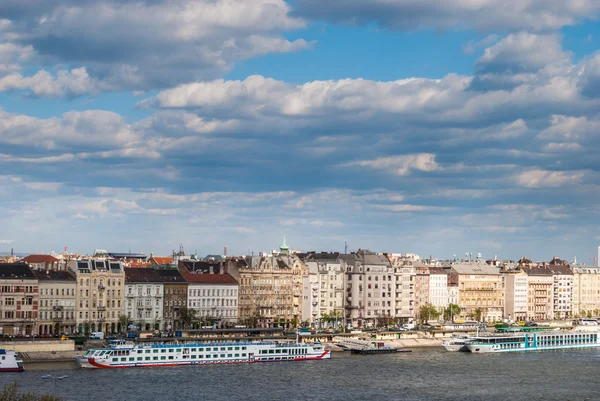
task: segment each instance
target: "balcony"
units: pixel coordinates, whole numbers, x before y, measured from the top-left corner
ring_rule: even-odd
[[[53,311],[63,311],[63,306],[53,306]]]
[[[98,306],[97,309],[99,311],[104,311],[106,310],[104,306]]]
[[[358,306],[352,305],[348,305],[344,307],[346,308],[344,309],[360,309],[360,307]]]

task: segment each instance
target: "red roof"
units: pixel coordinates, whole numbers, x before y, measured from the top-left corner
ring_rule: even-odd
[[[36,254],[32,254],[22,259],[22,261],[23,261],[27,263],[32,263],[36,264],[41,263],[55,263],[60,261],[56,258],[50,255]]]
[[[232,285],[236,285],[239,283],[231,275],[227,274],[182,274],[185,279],[188,283],[197,284],[217,284]]]
[[[157,264],[162,265],[171,264],[173,260],[173,258],[171,257],[159,257],[155,256],[150,259],[153,259]]]

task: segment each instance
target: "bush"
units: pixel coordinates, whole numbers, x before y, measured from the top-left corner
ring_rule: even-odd
[[[62,401],[62,398],[49,394],[42,395],[32,392],[20,392],[16,383],[14,383],[5,385],[0,395],[0,401]]]

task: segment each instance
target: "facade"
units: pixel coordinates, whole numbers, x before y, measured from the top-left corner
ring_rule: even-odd
[[[125,268],[125,295],[124,310],[130,324],[132,323],[144,331],[155,330],[162,330],[164,326],[162,321],[163,313],[164,286],[162,278],[157,271],[151,268]]]
[[[184,279],[188,282],[187,295],[187,308],[192,309],[196,311],[196,316],[200,322],[204,322],[206,326],[211,322],[217,327],[230,327],[238,322],[238,283],[230,274],[201,274],[183,274]]]
[[[303,277],[306,268],[298,256],[290,253],[284,240],[278,255],[262,255],[236,259],[229,259],[227,269],[239,284],[239,319],[241,323],[254,327],[293,327],[303,320],[302,311],[302,301]]]
[[[416,262],[415,271],[415,314],[417,315],[417,319],[419,319],[419,311],[420,307],[429,303],[430,302],[429,295],[430,279],[429,272],[429,268],[426,266],[421,264],[421,262]]]
[[[543,266],[533,265],[520,267],[528,275],[528,314],[527,318],[530,320],[545,320],[554,318],[553,304],[554,292],[554,281],[552,272],[547,268]]]
[[[504,315],[504,276],[500,274],[499,269],[482,262],[473,262],[469,263],[456,263],[451,266],[458,273],[458,305],[462,308],[461,318],[473,318],[480,311],[482,321],[491,322],[503,319]]]
[[[318,325],[320,316],[321,316],[320,307],[319,274],[317,261],[309,261],[305,263],[308,270],[308,274],[303,276],[303,288],[302,292],[303,296],[302,303],[302,323],[310,325]]]
[[[395,304],[395,283],[394,270],[386,256],[366,250],[361,250],[351,254],[344,254],[339,256],[340,263],[346,275],[346,323],[355,327],[364,326],[384,325],[394,318]]]
[[[552,274],[554,282],[553,287],[553,305],[554,317],[560,319],[566,319],[573,316],[573,273],[568,263],[567,262],[556,257],[546,265]]]
[[[449,304],[448,285],[448,273],[446,269],[438,267],[429,267],[429,303],[435,307],[442,314]]]
[[[505,318],[516,321],[523,321],[527,320],[528,312],[528,301],[529,297],[528,292],[528,276],[524,271],[517,269],[504,272],[506,285],[505,296]]]
[[[76,283],[75,276],[67,271],[56,271],[40,269],[41,270],[32,270],[37,277],[39,284],[38,290],[39,306],[37,327],[39,336],[62,334],[71,334],[76,333]]]
[[[160,276],[163,283],[163,316],[162,320],[164,330],[171,332],[182,329],[183,325],[181,319],[180,309],[187,306],[187,289],[188,285],[186,281],[177,269],[155,269],[156,273]]]
[[[340,253],[314,253],[307,255],[306,260],[310,260],[316,263],[318,277],[319,305],[319,316],[324,316],[329,318],[331,325],[336,325],[343,324],[344,316],[344,283],[345,275],[340,263],[337,259]]]
[[[579,317],[596,316],[600,315],[600,268],[592,266],[579,266],[573,268],[573,315]]]
[[[394,272],[395,282],[395,318],[398,323],[412,323],[415,319],[416,312],[415,309],[415,294],[416,270],[413,264],[413,261],[402,257],[393,255],[389,258]]]
[[[2,335],[30,335],[36,332],[35,327],[38,316],[38,279],[26,263],[16,263],[12,264],[4,263],[0,265],[0,326]]]
[[[85,334],[92,332],[117,333],[125,330],[121,323],[120,318],[124,310],[124,295],[125,275],[122,261],[108,259],[90,259],[86,260],[69,261],[69,271],[75,274],[77,283],[76,298],[76,316],[77,332]]]

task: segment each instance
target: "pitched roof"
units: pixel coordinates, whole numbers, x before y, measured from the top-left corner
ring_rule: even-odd
[[[173,258],[171,257],[163,257],[153,256],[151,259],[155,261],[156,263],[160,265],[164,265],[171,264],[173,260]]]
[[[56,258],[50,255],[38,254],[33,254],[25,257],[26,258],[20,259],[24,262],[37,264],[38,263],[55,263],[60,261]]]
[[[9,264],[8,263],[4,264],[0,264],[0,278],[5,279],[35,279],[36,277],[28,265],[24,263],[13,263]]]
[[[75,277],[67,271],[61,271],[51,270],[47,271],[42,269],[38,270],[33,270],[34,275],[41,281],[70,281],[75,282]]]
[[[159,274],[154,269],[142,268],[125,268],[125,283],[135,283],[150,282],[154,283],[163,281]]]
[[[452,264],[452,268],[459,274],[464,275],[493,275],[500,274],[498,268],[485,264],[481,264],[475,263],[471,264],[467,264],[455,263],[457,264]]]
[[[553,274],[548,267],[542,266],[531,267],[527,266],[524,266],[520,268],[528,274],[526,275],[535,276],[552,276]]]
[[[163,283],[180,283],[184,284],[188,283],[177,269],[153,269],[161,278]]]
[[[191,274],[187,273],[182,275],[188,283],[197,284],[219,284],[232,285],[236,285],[239,283],[231,275],[227,274]]]

